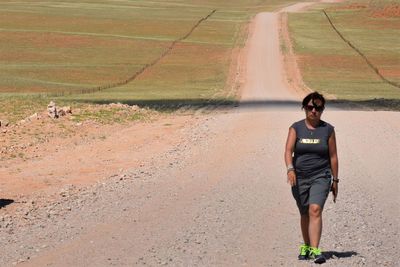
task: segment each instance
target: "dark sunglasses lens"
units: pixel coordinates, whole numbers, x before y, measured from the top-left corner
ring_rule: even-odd
[[[305,107],[307,111],[312,111],[314,107],[315,106],[308,105],[306,106]]]
[[[306,107],[305,105],[305,109],[308,111],[311,111],[315,108],[316,111],[319,112],[323,111],[324,109],[325,108],[321,106],[317,106],[307,105]]]

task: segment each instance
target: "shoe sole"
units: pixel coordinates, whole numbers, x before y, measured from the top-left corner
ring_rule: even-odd
[[[326,262],[326,259],[322,258],[320,259],[316,259],[315,258],[314,263],[318,264],[322,264]]]

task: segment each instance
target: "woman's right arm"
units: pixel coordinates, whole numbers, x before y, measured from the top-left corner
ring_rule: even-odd
[[[285,148],[285,156],[284,154],[287,170],[288,168],[293,166],[293,159],[292,157],[296,140],[296,131],[291,127],[290,126],[289,130]],[[287,181],[291,186],[295,186],[296,184],[296,175],[294,169],[292,170],[288,170],[287,175]]]

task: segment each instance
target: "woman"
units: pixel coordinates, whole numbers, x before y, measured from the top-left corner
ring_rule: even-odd
[[[306,118],[295,123],[290,127],[286,143],[285,156],[285,160],[287,168],[287,181],[292,187],[292,193],[295,199],[301,215],[300,223],[304,243],[300,248],[299,260],[313,259],[315,263],[324,263],[326,260],[319,248],[319,244],[322,230],[322,211],[330,189],[333,193],[333,201],[336,202],[336,198],[338,194],[338,160],[334,127],[328,123],[321,120],[321,116],[324,110],[325,100],[323,96],[317,92],[313,92],[306,96],[302,102],[302,107],[305,111]]]

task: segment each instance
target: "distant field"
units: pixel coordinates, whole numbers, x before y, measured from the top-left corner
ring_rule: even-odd
[[[378,0],[371,1],[348,1],[334,7],[320,6],[307,13],[289,15],[289,26],[292,34],[295,51],[299,58],[304,81],[311,89],[334,95],[339,99],[352,100],[364,100],[377,98],[394,99],[400,99],[400,89],[383,81],[368,65],[363,58],[344,42],[332,28],[322,10],[324,8],[334,24],[344,37],[360,50],[385,78],[392,82],[400,84],[400,36],[399,32],[400,26],[400,1]]]
[[[91,102],[104,102],[121,101],[131,103],[141,103],[163,101],[206,101],[225,97],[225,87],[233,48],[242,45],[245,37],[244,28],[250,17],[260,11],[269,11],[296,1],[284,0],[271,0],[261,2],[257,0],[174,0],[156,1],[58,0],[45,1],[33,0],[22,1],[0,1],[0,28],[0,115],[26,114],[22,111],[16,112],[15,103],[21,102],[21,106],[42,106],[49,98],[64,102],[84,101]],[[171,46],[172,42],[187,34],[198,21],[208,15],[215,9],[215,13],[196,28],[188,38],[176,44],[169,54],[128,84],[90,94],[80,94],[126,80],[149,63],[153,62]]]

